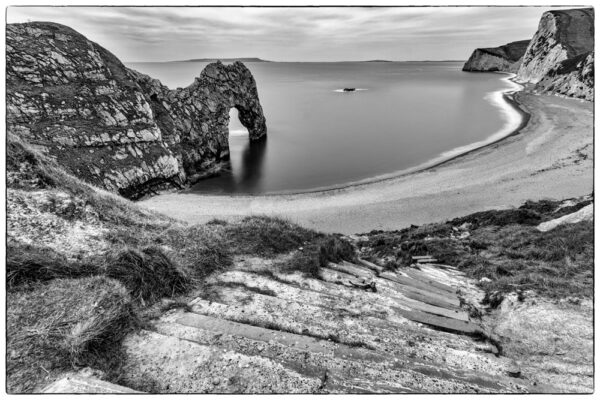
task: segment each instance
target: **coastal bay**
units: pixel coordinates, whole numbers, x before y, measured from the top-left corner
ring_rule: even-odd
[[[531,116],[527,125],[516,135],[466,154],[436,167],[400,177],[338,189],[318,192],[268,196],[223,196],[176,193],[163,194],[140,202],[140,205],[178,219],[194,223],[206,222],[214,218],[234,220],[244,216],[262,214],[284,217],[302,225],[327,232],[355,233],[378,229],[399,229],[412,224],[422,224],[451,218],[477,211],[518,206],[524,201],[547,198],[564,198],[590,194],[593,186],[593,104],[579,100],[535,94],[525,91],[514,94],[514,98]]]

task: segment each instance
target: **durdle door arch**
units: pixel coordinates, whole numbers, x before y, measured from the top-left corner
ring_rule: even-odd
[[[267,128],[254,78],[246,66],[239,61],[227,66],[218,61],[206,66],[192,84],[185,88],[170,90],[158,81],[136,72],[138,82],[150,93],[149,100],[156,115],[167,116],[160,119],[158,123],[162,130],[171,137],[172,148],[176,151],[189,180],[193,182],[203,175],[203,171],[215,168],[215,164],[229,159],[229,135],[230,109],[236,108],[240,122],[248,130],[250,142],[266,139]]]
[[[208,64],[193,83],[186,88],[170,89],[157,80],[126,67],[112,53],[70,28],[60,24],[45,22],[7,24],[7,134],[30,142],[49,155],[72,174],[94,185],[133,199],[163,188],[179,188],[191,183],[219,167],[219,162],[229,156],[228,134],[229,110],[234,107],[238,110],[241,123],[248,129],[250,141],[262,140],[266,135],[267,129],[254,78],[245,65],[237,61],[229,66],[219,62]]]

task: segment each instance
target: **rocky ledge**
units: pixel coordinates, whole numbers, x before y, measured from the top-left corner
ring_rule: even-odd
[[[253,76],[241,62],[226,66],[218,62],[209,64],[189,87],[172,91],[157,80],[127,68],[110,52],[68,27],[48,21],[7,25],[7,130],[17,135],[56,160],[70,172],[92,184],[134,199],[159,189],[178,188],[195,181],[206,171],[214,168],[229,157],[228,133],[229,111],[234,107],[238,109],[241,123],[248,128],[251,140],[260,140],[266,136],[266,125]]]
[[[493,48],[480,48],[475,50],[463,67],[463,71],[479,71],[483,72],[502,71],[517,72],[524,54],[529,44],[530,40],[522,40],[520,41],[512,42],[502,46]]]
[[[592,101],[594,97],[593,93],[594,83],[593,71],[594,57],[594,9],[587,9],[555,10],[544,13],[541,18],[537,31],[518,61],[514,55],[511,59],[505,53],[504,47],[523,42],[516,42],[496,49],[476,49],[463,68],[466,71],[502,71],[516,73],[518,81],[533,85],[534,90],[546,93],[558,94]]]

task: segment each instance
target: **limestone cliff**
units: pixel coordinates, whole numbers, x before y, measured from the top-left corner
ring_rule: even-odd
[[[592,9],[553,10],[543,14],[537,31],[531,41],[520,41],[496,48],[476,49],[463,67],[463,71],[500,71],[516,73],[516,79],[520,82],[531,85],[534,91],[568,96],[593,101],[594,97],[594,13]]]
[[[517,75],[520,81],[532,83],[537,83],[542,79],[562,61],[593,51],[594,43],[594,14],[593,9],[554,10],[543,14],[536,32],[525,54]]]
[[[255,83],[250,71],[242,64],[224,65],[220,63],[209,64],[188,88],[171,90],[149,77],[126,68],[114,55],[70,28],[56,23],[35,22],[7,25],[6,39],[7,81],[7,129],[55,159],[72,173],[95,185],[131,198],[136,198],[157,189],[182,186],[194,180],[202,173],[228,158],[227,128],[230,108],[235,107],[239,110],[240,122],[249,129],[251,141],[266,136],[266,126]]]
[[[570,59],[565,60],[549,71],[536,85],[538,91],[544,93],[551,93],[584,99],[590,101],[594,101],[594,52],[590,52]]]
[[[520,41],[512,42],[502,46],[493,48],[480,48],[475,50],[463,67],[463,71],[477,71],[486,72],[499,71],[516,72],[520,65],[521,59],[525,52],[529,44],[530,40],[522,40]]]

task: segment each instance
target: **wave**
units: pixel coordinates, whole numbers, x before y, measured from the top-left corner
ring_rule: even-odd
[[[516,75],[512,74],[502,79],[502,80],[509,83],[510,87],[489,93],[484,96],[484,99],[494,106],[499,109],[505,122],[501,129],[495,132],[483,140],[463,146],[457,147],[442,153],[437,157],[441,159],[451,158],[487,145],[497,141],[505,137],[510,135],[518,129],[522,122],[522,117],[519,111],[516,110],[514,106],[510,104],[506,101],[505,96],[512,98],[512,94],[522,89],[522,86],[512,80]]]

